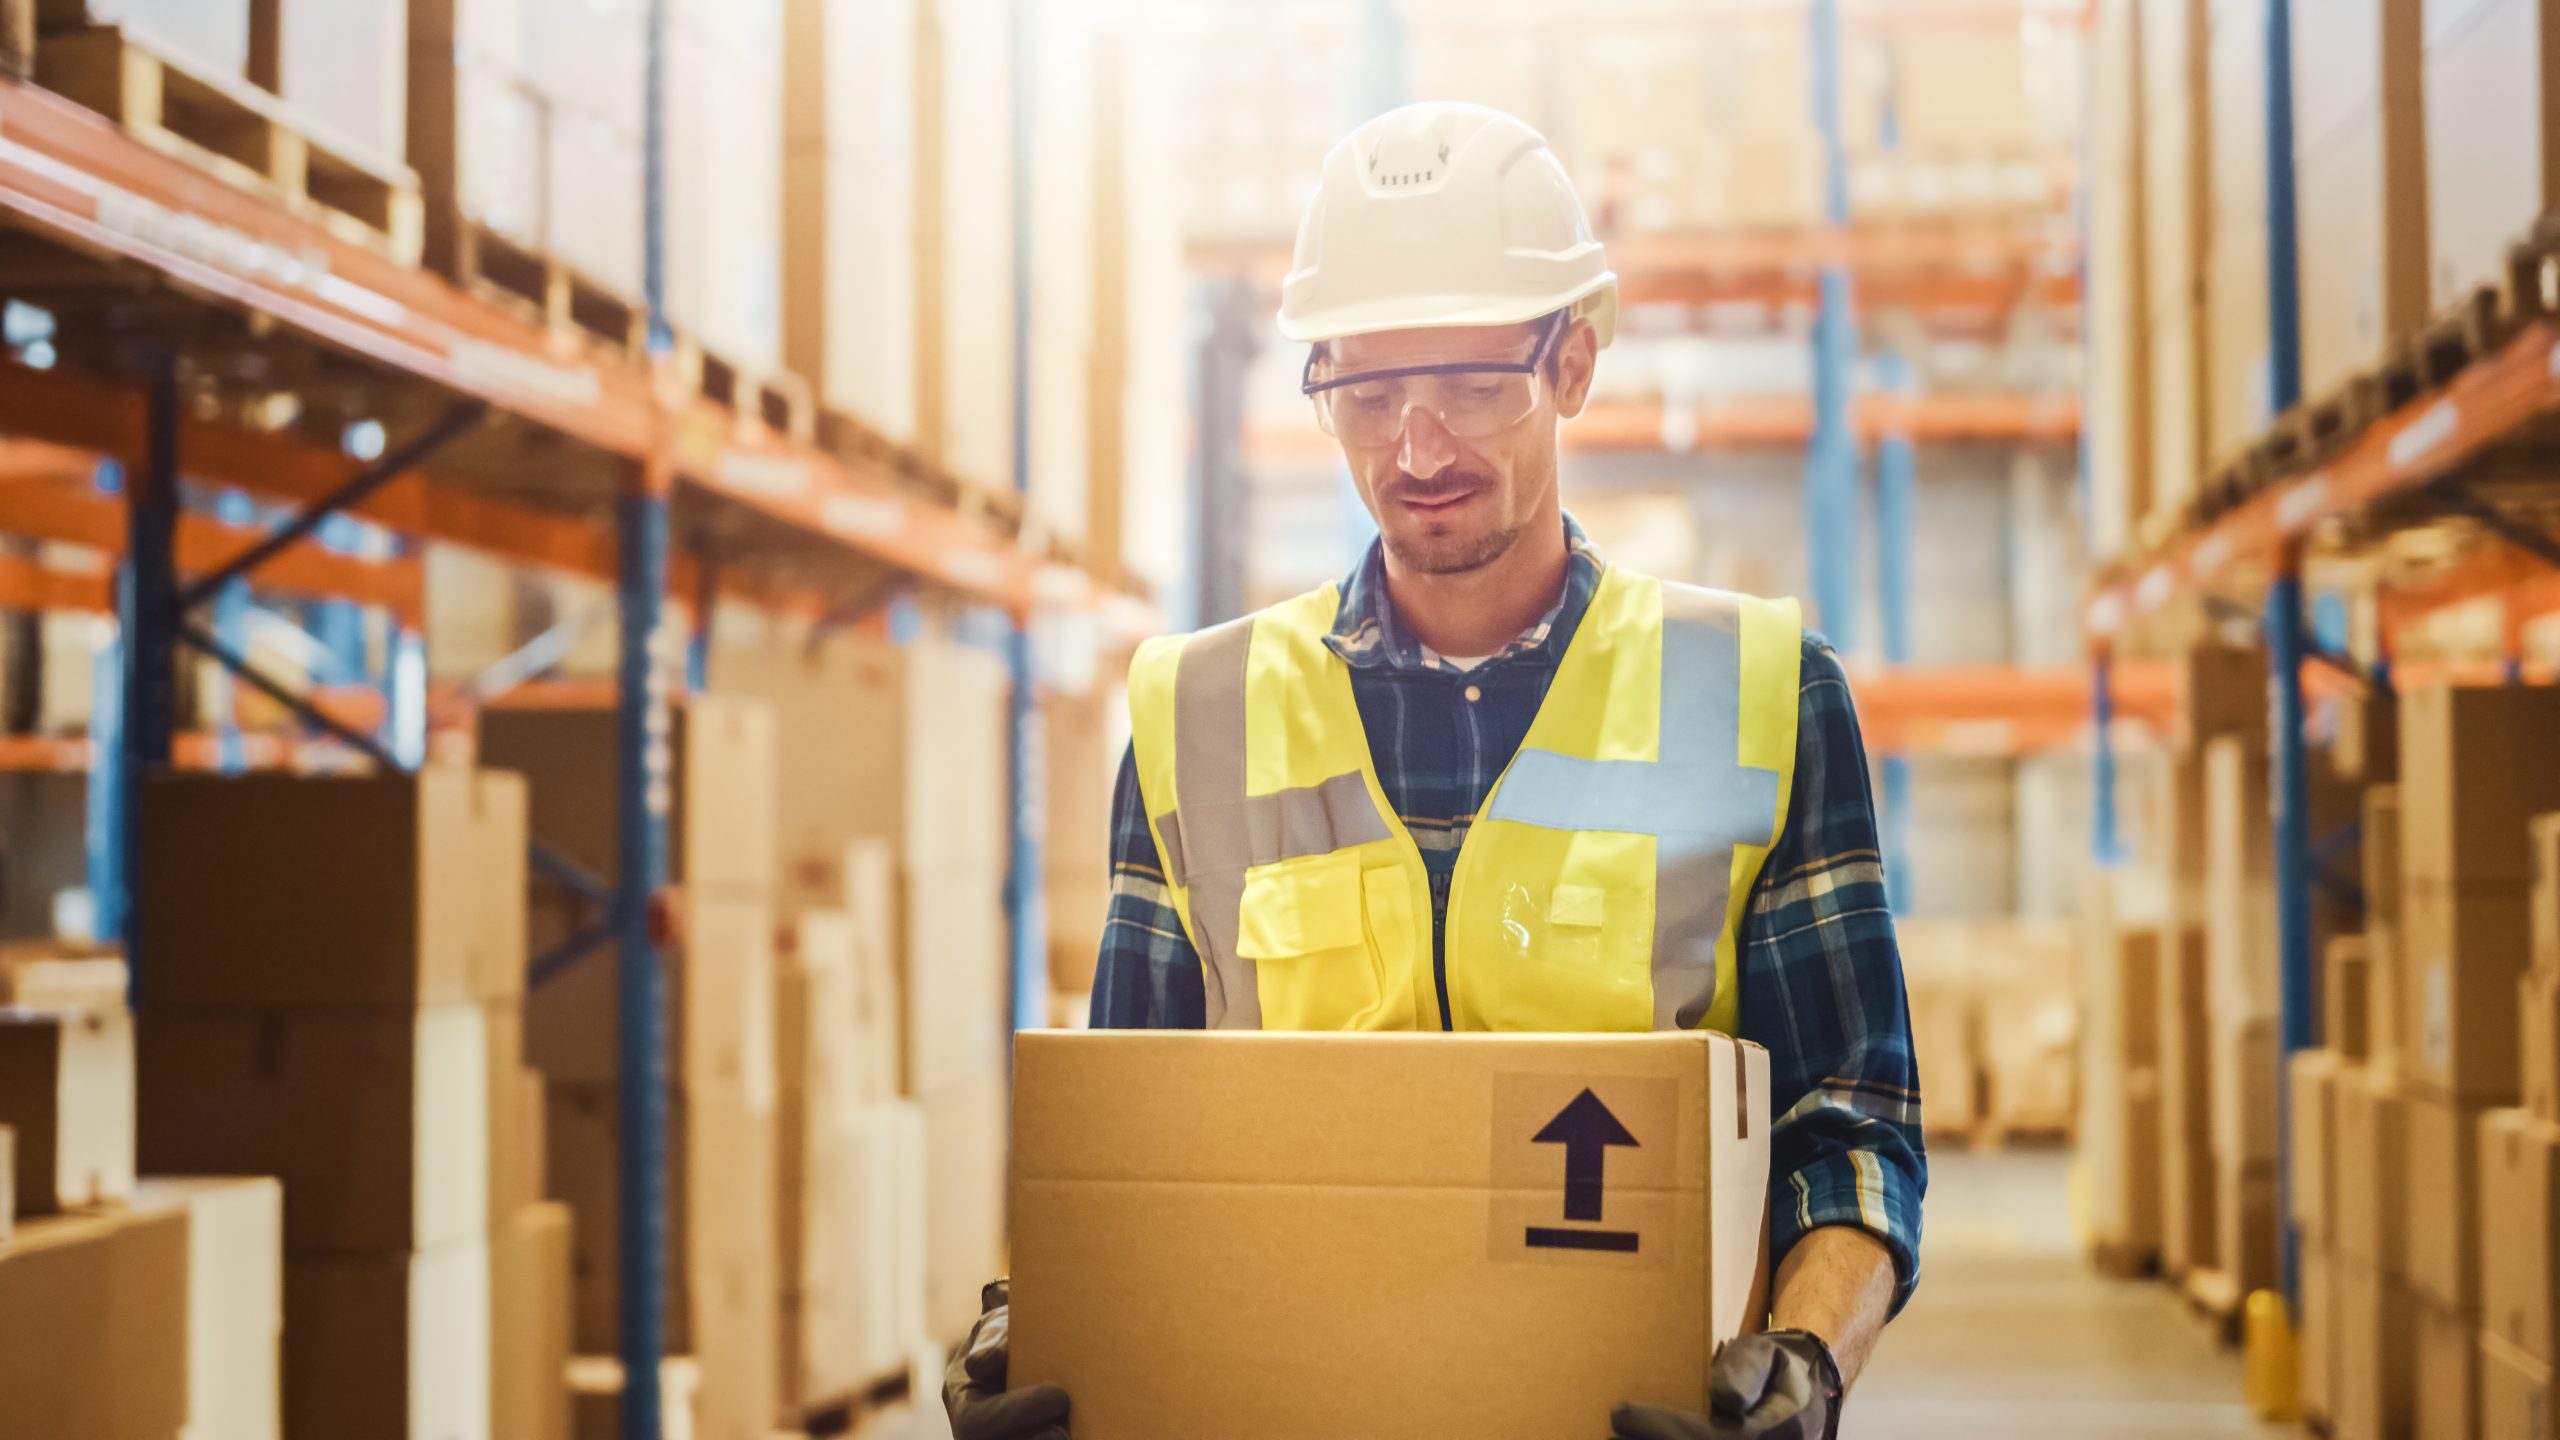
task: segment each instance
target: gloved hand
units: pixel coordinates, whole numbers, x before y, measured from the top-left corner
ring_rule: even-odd
[[[1710,1413],[1704,1416],[1652,1406],[1623,1404],[1612,1416],[1613,1440],[1833,1440],[1837,1427],[1841,1386],[1838,1368],[1823,1340],[1807,1331],[1793,1330],[1745,1334],[1723,1345],[1715,1356],[1709,1376]]]
[[[1037,1385],[1018,1390],[1007,1390],[1009,1355],[1009,1281],[1009,1277],[988,1283],[982,1290],[982,1313],[965,1342],[953,1354],[946,1371],[942,1395],[955,1440],[1067,1440],[1068,1395],[1057,1385]]]

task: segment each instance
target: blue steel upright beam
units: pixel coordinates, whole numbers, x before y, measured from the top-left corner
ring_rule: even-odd
[[[1854,646],[1858,600],[1857,567],[1858,453],[1849,415],[1856,344],[1851,276],[1836,252],[1822,268],[1819,285],[1820,303],[1813,335],[1814,424],[1803,495],[1809,582],[1818,624],[1835,646],[1845,651]],[[1838,0],[1815,0],[1810,8],[1813,121],[1820,136],[1824,163],[1824,221],[1835,235],[1844,234],[1850,219],[1846,156],[1840,122],[1840,21]]]
[[[1877,458],[1876,569],[1879,613],[1885,660],[1893,666],[1914,661],[1912,557],[1915,530],[1916,452],[1908,429],[1898,423],[1880,439]],[[1909,834],[1912,778],[1909,758],[1895,753],[1882,761],[1882,838],[1889,904],[1898,909],[1909,904],[1911,893]],[[1911,370],[1900,352],[1888,350],[1876,357],[1878,386],[1899,395],[1911,389]]]
[[[1034,649],[1027,616],[1016,614],[1006,647],[1010,668],[1008,798],[1009,829],[1006,890],[1010,937],[1011,1012],[1014,1029],[1045,1027],[1048,1017],[1047,932],[1042,836],[1044,821],[1044,742],[1035,686]],[[1032,486],[1031,433],[1034,403],[1031,372],[1035,179],[1032,151],[1036,134],[1036,27],[1042,7],[1027,0],[1011,0],[1012,189],[1012,470],[1015,487],[1027,500]]]
[[[2103,867],[2116,865],[2121,855],[2117,801],[2117,765],[2112,732],[2114,705],[2111,649],[2101,647],[2092,660],[2093,822],[2092,849],[2094,861]]]
[[[171,762],[175,727],[175,655],[179,614],[174,546],[179,507],[181,402],[173,355],[157,356],[147,398],[146,464],[127,478],[127,551],[119,601],[125,663],[118,747],[97,761],[119,767],[113,786],[122,812],[122,912],[117,925],[127,948],[129,1002],[138,1008],[146,991],[147,963],[136,919],[143,849],[145,780]]]
[[[654,657],[668,572],[668,496],[673,484],[660,455],[628,474],[618,510],[619,654],[616,713],[619,872],[610,921],[617,944],[619,1284],[619,1339],[623,1376],[620,1440],[663,1440],[660,1361],[665,1351],[667,1131],[665,995],[651,913],[667,875],[666,845],[671,727],[665,678]],[[644,61],[642,234],[644,298],[649,312],[649,352],[654,365],[671,364],[674,339],[667,318],[666,83],[668,0],[647,0]]]
[[[2312,1044],[2312,1018],[2315,1002],[2310,909],[2313,854],[2309,830],[2307,764],[2301,670],[2305,650],[2299,551],[2288,550],[2270,587],[2264,622],[2270,669],[2270,806],[2274,831],[2282,1053],[2287,1056]],[[2280,1166],[2283,1286],[2288,1297],[2298,1297],[2298,1234],[2291,1218],[2290,1166]],[[2280,1110],[2279,1153],[2290,1153],[2293,1114],[2289,1103]]]

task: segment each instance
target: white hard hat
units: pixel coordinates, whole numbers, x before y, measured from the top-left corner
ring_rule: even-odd
[[[1536,129],[1500,111],[1462,102],[1425,102],[1401,107],[1364,124],[1332,149],[1299,231],[1277,323],[1285,339],[1307,343],[1406,327],[1511,325],[1573,307],[1590,320],[1603,347],[1612,339],[1617,309],[1617,284],[1564,169]]]

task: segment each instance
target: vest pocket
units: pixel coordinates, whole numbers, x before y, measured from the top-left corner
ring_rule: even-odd
[[[1599,886],[1560,883],[1552,888],[1546,920],[1545,957],[1549,963],[1587,971],[1597,969],[1601,963],[1601,946],[1609,908],[1607,891]]]
[[[1382,993],[1381,977],[1365,921],[1363,878],[1358,853],[1346,851],[1259,867],[1247,873],[1241,908],[1237,954],[1254,962],[1265,1030],[1329,1030],[1371,1028]]]

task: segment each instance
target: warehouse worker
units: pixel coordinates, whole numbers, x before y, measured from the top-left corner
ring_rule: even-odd
[[[1129,675],[1133,744],[1117,785],[1113,893],[1090,1019],[1095,1027],[1608,1031],[1708,1027],[1763,1044],[1772,1060],[1771,1330],[1729,1342],[1712,1360],[1707,1415],[1627,1405],[1610,1418],[1621,1440],[1819,1439],[1835,1432],[1841,1397],[1916,1280],[1925,1168],[1909,1021],[1860,735],[1840,664],[1792,605],[1677,585],[1606,564],[1559,505],[1559,425],[1580,413],[1616,319],[1616,284],[1564,171],[1534,129],[1483,107],[1430,102],[1364,124],[1329,155],[1284,287],[1280,332],[1311,347],[1302,386],[1356,481],[1380,535],[1345,581],[1226,625],[1146,645]],[[959,1440],[1065,1435],[1068,1397],[1048,1385],[1007,1392],[1004,1293],[991,1286],[987,1316],[954,1362],[945,1393]]]

